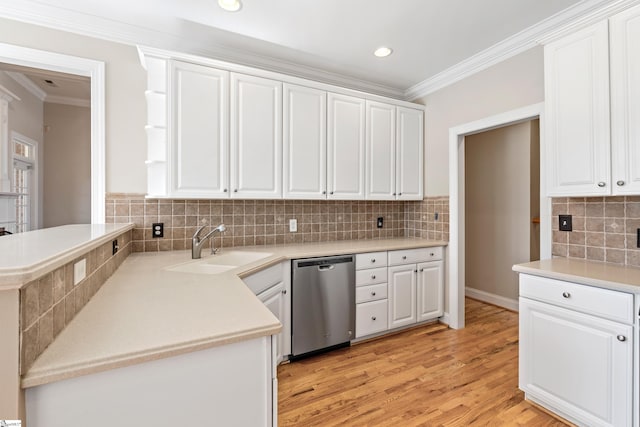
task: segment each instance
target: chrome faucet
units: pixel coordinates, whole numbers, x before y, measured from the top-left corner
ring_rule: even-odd
[[[200,234],[208,224],[205,223],[197,229],[192,238],[192,259],[201,259],[201,252],[202,248],[208,239],[211,238],[212,246],[212,253],[214,253],[218,250],[214,248],[213,243],[213,235],[216,231],[222,233],[226,231],[226,228],[224,224],[220,224],[215,228],[211,230],[206,234],[200,238]]]

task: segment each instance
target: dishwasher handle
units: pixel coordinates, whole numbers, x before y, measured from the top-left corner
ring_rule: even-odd
[[[319,265],[318,268],[319,271],[327,271],[335,269],[335,264],[325,264],[323,265]]]

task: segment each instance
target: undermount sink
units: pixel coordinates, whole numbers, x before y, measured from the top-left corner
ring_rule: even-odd
[[[272,253],[244,251],[231,251],[229,252],[224,252],[201,259],[172,266],[165,268],[169,271],[189,273],[214,275],[219,274],[243,265],[268,257]]]

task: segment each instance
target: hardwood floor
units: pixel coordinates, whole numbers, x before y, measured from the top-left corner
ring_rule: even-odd
[[[467,298],[466,303],[466,329],[454,330],[440,324],[427,325],[388,337],[280,366],[278,370],[279,384],[279,426],[286,426],[482,426],[568,426],[522,399],[524,394],[518,390],[518,314]]]

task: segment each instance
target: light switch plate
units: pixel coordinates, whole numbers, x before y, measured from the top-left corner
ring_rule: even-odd
[[[86,259],[84,258],[74,264],[74,285],[76,285],[82,281],[86,276]]]
[[[292,232],[297,232],[297,219],[290,219],[289,222],[289,231]]]

